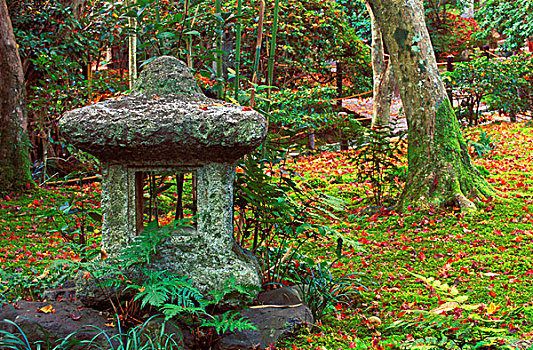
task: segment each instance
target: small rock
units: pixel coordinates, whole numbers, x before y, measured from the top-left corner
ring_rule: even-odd
[[[46,302],[36,302],[20,301],[16,303],[16,308],[8,304],[4,305],[0,311],[0,330],[16,334],[17,330],[16,325],[22,329],[29,343],[34,344],[39,341],[50,341],[51,343],[77,332],[75,339],[79,341],[90,341],[94,339],[93,344],[96,346],[110,346],[104,336],[94,338],[101,331],[105,331],[109,338],[117,334],[116,329],[106,326],[107,319],[107,315],[97,311],[84,308],[80,302],[76,301]],[[82,349],[87,348],[87,346],[78,345],[72,349]],[[6,320],[12,321],[15,325],[4,321]],[[48,312],[37,312],[44,309]]]
[[[249,319],[259,329],[256,331],[248,330],[231,334],[224,337],[215,344],[214,350],[242,350],[263,349],[274,343],[279,339],[283,338],[292,334],[299,328],[313,323],[313,318],[310,310],[291,289],[285,287],[260,294],[258,299],[261,304],[242,312],[241,315]]]

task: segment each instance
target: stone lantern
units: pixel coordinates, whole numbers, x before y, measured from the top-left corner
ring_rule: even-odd
[[[94,155],[100,160],[103,178],[102,193],[103,224],[102,231],[102,245],[109,257],[113,257],[142,230],[142,171],[167,169],[197,172],[197,208],[199,215],[196,229],[178,230],[161,249],[161,268],[185,275],[193,279],[200,291],[219,289],[232,277],[239,284],[260,285],[259,268],[256,258],[236,245],[233,235],[233,187],[236,161],[262,143],[267,133],[266,120],[262,115],[248,108],[208,98],[202,93],[190,71],[184,63],[172,57],[163,56],[146,65],[135,85],[131,94],[91,105],[68,112],[60,119],[59,127],[66,139],[79,148]]]

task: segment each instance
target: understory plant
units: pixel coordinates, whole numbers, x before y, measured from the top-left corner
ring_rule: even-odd
[[[335,122],[332,99],[336,96],[336,90],[328,86],[319,86],[315,87],[299,87],[296,89],[285,89],[272,93],[270,106],[271,110],[269,122],[278,127],[286,127],[298,130],[311,128],[316,129],[328,126],[333,126]],[[259,108],[263,107],[260,104]]]
[[[480,117],[480,106],[483,101],[493,110],[510,117],[512,121],[516,121],[517,114],[529,114],[532,106],[533,86],[532,80],[533,62],[531,54],[519,54],[506,58],[498,58],[476,57],[468,62],[457,63],[453,71],[444,73],[444,80],[452,91],[453,98],[460,103],[456,114],[460,121],[466,122],[470,125],[475,125],[482,121]]]
[[[286,263],[299,253],[301,248],[309,240],[326,236],[343,240],[346,245],[357,246],[355,242],[342,236],[327,223],[333,220],[339,221],[337,214],[344,210],[344,205],[342,200],[319,191],[309,184],[300,183],[300,175],[285,167],[288,160],[289,149],[278,150],[265,143],[261,149],[246,157],[239,165],[236,184],[235,201],[237,216],[236,223],[237,239],[242,246],[249,247],[252,252],[261,254],[264,284],[283,282],[288,271]]]
[[[171,224],[158,228],[156,222],[151,223],[127,248],[123,249],[117,257],[100,262],[85,264],[84,268],[88,278],[95,278],[104,292],[110,296],[110,303],[124,325],[138,324],[144,314],[163,314],[165,321],[176,320],[190,327],[193,331],[202,329],[209,339],[209,344],[216,340],[216,334],[220,335],[228,331],[238,331],[248,329],[257,329],[254,325],[244,318],[235,310],[230,310],[216,315],[217,305],[225,299],[239,297],[242,304],[249,302],[254,298],[257,289],[252,286],[237,284],[234,279],[228,280],[221,290],[210,291],[207,296],[201,293],[195,286],[193,280],[187,277],[173,272],[157,269],[152,263],[158,247],[177,230],[187,227],[184,220],[179,220]],[[203,339],[195,339],[200,343]]]
[[[0,348],[4,349],[21,350],[31,350],[35,349],[44,350],[61,350],[85,348],[101,350],[178,350],[183,349],[181,335],[174,332],[166,331],[169,329],[167,324],[163,323],[156,332],[148,330],[156,320],[155,317],[151,317],[141,324],[126,330],[121,327],[120,322],[116,322],[117,326],[117,332],[110,336],[107,331],[96,326],[91,325],[81,328],[77,331],[55,340],[41,328],[44,339],[36,342],[30,342],[24,331],[19,325],[12,321],[6,320],[0,321],[6,324],[13,331],[0,330]],[[77,337],[81,331],[94,334],[91,339],[80,340]]]
[[[365,182],[369,184],[373,202],[378,206],[389,205],[394,204],[394,195],[399,194],[401,183],[405,182],[407,177],[407,172],[405,166],[402,166],[402,160],[405,144],[404,140],[405,132],[395,133],[390,127],[383,127],[379,129],[369,128],[364,127],[357,123],[356,126],[346,132],[351,134],[352,146],[355,151],[350,161],[357,167],[358,177],[358,182]]]
[[[372,283],[368,277],[362,273],[356,273],[340,274],[334,271],[333,266],[340,261],[339,257],[332,262],[322,261],[318,262],[308,257],[305,257],[299,261],[299,265],[294,274],[294,281],[295,285],[291,288],[298,292],[302,300],[309,308],[314,318],[315,322],[319,322],[326,313],[338,305],[352,305],[354,297],[362,296],[362,292],[368,290],[368,285]],[[342,248],[342,241],[338,240],[338,248],[339,252]]]
[[[488,153],[496,148],[498,142],[494,140],[493,136],[485,131],[480,131],[479,136],[476,141],[470,138],[467,138],[468,145],[473,148],[476,153],[478,157],[482,157]]]

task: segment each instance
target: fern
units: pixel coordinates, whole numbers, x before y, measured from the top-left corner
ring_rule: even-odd
[[[213,299],[212,304],[217,304],[221,302],[224,298],[232,293],[238,292],[242,298],[249,299],[244,301],[250,301],[254,299],[256,295],[255,291],[256,292],[261,289],[253,285],[247,284],[238,284],[235,279],[234,276],[230,276],[226,282],[221,290],[213,290],[209,292],[210,295]]]
[[[165,320],[169,320],[175,317],[180,316],[185,316],[183,315],[199,317],[203,315],[208,315],[203,307],[185,306],[174,304],[164,304],[160,309],[164,316],[165,316]]]
[[[249,330],[257,330],[257,327],[244,317],[239,317],[240,315],[230,311],[229,311],[221,315],[211,316],[211,319],[203,322],[201,326],[204,327],[214,327],[216,332],[221,335],[228,331],[232,332],[236,331]]]
[[[184,227],[183,222],[177,222],[176,224],[160,228],[150,226],[115,258],[107,260],[105,264],[90,264],[94,268],[90,273],[92,278],[102,278],[101,287],[134,291],[134,301],[140,301],[140,310],[149,307],[157,309],[164,314],[166,320],[176,317],[184,318],[193,322],[194,327],[215,327],[217,332],[222,332],[257,328],[243,317],[229,313],[213,316],[206,311],[207,307],[219,303],[233,293],[241,295],[248,299],[254,299],[258,287],[238,284],[234,276],[228,279],[221,290],[210,291],[207,298],[198,290],[190,278],[167,271],[149,270],[150,261],[158,246],[175,231],[177,226]]]

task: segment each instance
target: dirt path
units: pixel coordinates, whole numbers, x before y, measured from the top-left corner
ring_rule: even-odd
[[[364,117],[372,117],[373,101],[373,97],[368,98],[352,99],[348,99],[343,101],[343,106],[348,109],[355,112]],[[391,126],[394,131],[402,131],[407,129],[407,125],[405,115],[403,111],[403,106],[399,98],[394,98],[392,102],[391,109]]]

